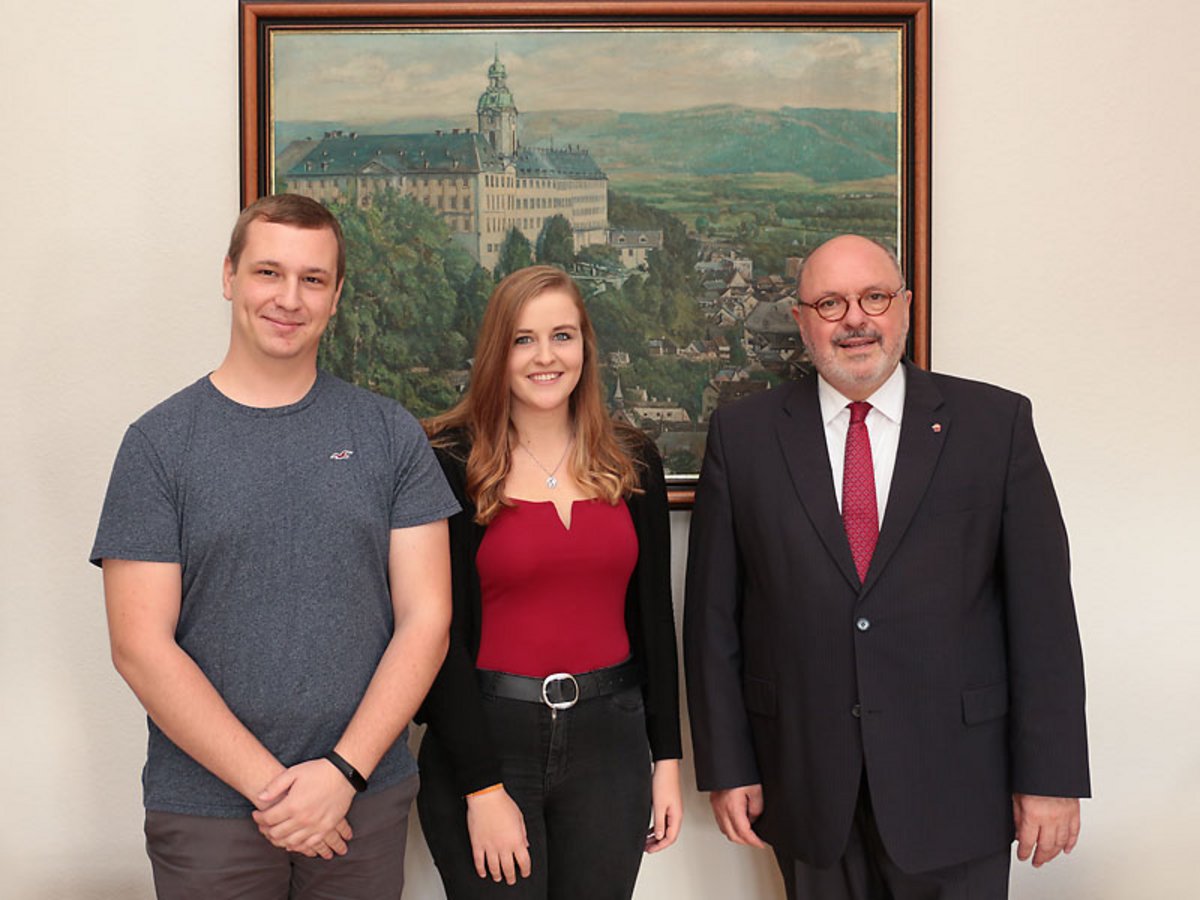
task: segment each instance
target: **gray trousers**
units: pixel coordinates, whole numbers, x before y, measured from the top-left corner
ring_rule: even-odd
[[[147,810],[145,824],[147,846],[158,900],[399,900],[404,882],[404,860],[409,812],[420,783],[416,775],[380,792],[356,796],[346,816],[354,832],[347,854],[328,861],[288,852],[270,845],[251,818],[223,818],[187,815]]]

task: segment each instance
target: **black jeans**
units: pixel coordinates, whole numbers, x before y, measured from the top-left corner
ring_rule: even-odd
[[[651,768],[641,691],[638,687],[582,702],[555,715],[543,704],[484,696],[485,710],[501,764],[505,787],[524,814],[533,872],[513,886],[477,876],[466,825],[466,804],[455,788],[449,761],[432,728],[424,737],[419,756],[421,783],[417,812],[449,900],[480,898],[514,900],[627,900],[632,896],[650,819]]]

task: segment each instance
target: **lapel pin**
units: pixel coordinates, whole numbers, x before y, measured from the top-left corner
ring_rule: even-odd
[[[939,433],[942,431],[942,427],[941,423],[934,422],[931,426],[932,431],[935,433]]]

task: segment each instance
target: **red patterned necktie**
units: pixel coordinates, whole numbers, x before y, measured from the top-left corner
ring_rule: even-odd
[[[864,421],[871,407],[867,402],[854,402],[849,405],[851,417],[846,439],[843,482],[842,517],[860,582],[864,581],[878,538],[878,515],[875,482],[869,435]]]

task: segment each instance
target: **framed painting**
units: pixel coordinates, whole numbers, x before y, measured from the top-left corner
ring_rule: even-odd
[[[448,409],[468,383],[475,332],[491,289],[502,275],[535,261],[559,265],[579,282],[600,341],[602,378],[612,414],[649,432],[663,452],[674,508],[690,507],[704,451],[708,416],[719,405],[811,371],[790,315],[799,267],[812,248],[837,233],[863,233],[895,248],[914,298],[908,352],[918,365],[929,366],[930,0],[855,0],[824,2],[670,0],[478,2],[241,2],[240,6],[242,202],[286,190],[313,196],[333,208],[348,235],[349,261],[342,304],[322,344],[320,364],[343,378],[397,398],[420,417]]]

